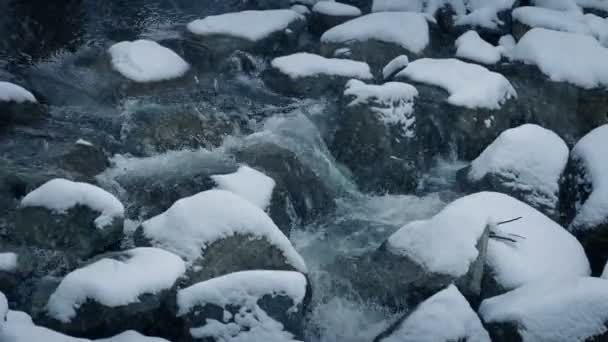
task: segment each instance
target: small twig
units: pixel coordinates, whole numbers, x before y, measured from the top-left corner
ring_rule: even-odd
[[[501,225],[511,223],[518,220],[522,219],[521,215],[520,217],[519,217],[512,219],[496,223],[496,225]]]
[[[492,232],[490,232],[489,237],[493,239],[500,240],[502,240],[515,243],[518,241],[512,238],[507,237],[498,235]]]

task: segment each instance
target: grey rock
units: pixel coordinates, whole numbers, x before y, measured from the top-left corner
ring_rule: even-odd
[[[46,106],[37,102],[24,102],[20,103],[13,101],[0,101],[0,128],[5,127],[19,125],[31,125],[38,124],[49,116],[48,110]]]

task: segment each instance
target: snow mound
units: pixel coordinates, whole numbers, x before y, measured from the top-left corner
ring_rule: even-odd
[[[353,41],[364,42],[370,40],[375,40],[400,46],[414,53],[419,53],[426,48],[429,43],[429,29],[426,17],[422,14],[409,12],[383,12],[369,14],[349,21],[343,24],[334,27],[323,34],[320,42],[327,43],[347,44]]]
[[[62,213],[78,205],[85,206],[102,214],[95,219],[95,224],[98,229],[102,229],[111,224],[115,218],[122,218],[124,215],[124,207],[120,201],[114,196],[108,192],[96,186],[87,183],[75,182],[64,179],[57,178],[49,181],[25,196],[21,202],[21,207],[43,207],[55,212]]]
[[[532,0],[532,4],[537,7],[545,8],[550,9],[562,11],[569,11],[581,13],[583,12],[574,0]]]
[[[608,158],[606,157],[605,148],[608,144],[608,125],[604,125],[595,129],[583,137],[575,146],[572,151],[573,158],[577,159],[584,165],[587,176],[591,182],[593,189],[590,195],[579,210],[571,226],[580,229],[588,229],[607,222],[608,214]]]
[[[202,36],[221,35],[231,36],[253,42],[256,42],[266,38],[272,34],[287,29],[289,25],[299,20],[304,20],[303,16],[290,9],[283,9],[281,10],[254,10],[221,14],[207,17],[193,21],[187,25],[187,29],[193,34]]]
[[[23,312],[13,311],[9,311],[7,317],[7,321],[0,333],[0,341],[5,342],[94,342],[91,340],[80,338],[71,337],[34,324],[30,316]],[[110,338],[95,340],[97,342],[170,342],[161,338],[144,336],[134,331],[127,331]]]
[[[601,10],[606,11],[608,11],[608,3],[604,0],[574,0],[578,5],[585,8]]]
[[[409,58],[405,55],[400,55],[392,60],[382,69],[383,79],[387,79],[391,76],[395,74],[399,71],[405,68],[409,63]]]
[[[301,15],[305,16],[311,13],[310,9],[307,6],[299,4],[294,4],[296,5],[292,5],[290,9],[296,12]]]
[[[447,100],[450,104],[471,108],[499,109],[503,103],[509,99],[517,97],[516,91],[508,80],[502,75],[477,64],[468,63],[455,59],[440,59],[422,58],[409,63],[405,69],[398,73],[396,77],[405,77],[414,81],[437,86],[444,89],[450,94]]]
[[[249,201],[264,210],[269,206],[272,196],[274,188],[276,184],[274,180],[263,173],[247,166],[241,166],[235,173],[223,175],[215,175],[211,177],[218,186],[218,189],[226,190],[234,193]]]
[[[462,58],[485,64],[495,64],[501,60],[503,48],[494,46],[482,39],[476,31],[470,30],[459,37],[455,42],[457,49],[456,56]]]
[[[181,57],[171,50],[153,41],[147,40],[137,40],[135,41],[125,41],[114,44],[108,50],[111,57],[112,67],[126,78],[139,83],[154,82],[169,80],[181,77],[189,70],[190,66]]]
[[[276,58],[271,61],[271,66],[294,79],[322,75],[328,75],[362,79],[372,79],[373,77],[367,63],[345,59],[327,58],[317,55],[309,53],[296,53],[291,55]]]
[[[105,258],[70,273],[62,280],[59,286],[51,296],[47,305],[48,314],[55,319],[66,323],[71,321],[76,315],[76,310],[89,299],[108,307],[116,307],[138,302],[138,297],[144,294],[155,294],[172,287],[177,279],[185,273],[185,264],[178,256],[164,250],[155,248],[137,248],[125,252],[129,258],[125,260],[118,260]]]
[[[17,254],[8,252],[9,253],[0,253],[0,272],[11,272],[16,269],[18,257]]]
[[[414,100],[418,93],[415,87],[407,83],[395,82],[390,82],[380,85],[366,84],[358,80],[350,80],[346,85],[344,95],[355,97],[348,105],[349,107],[364,104],[369,104],[372,111],[377,114],[382,121],[386,124],[399,125],[403,125],[404,136],[411,137],[414,135],[413,126],[415,122],[414,111]]]
[[[582,247],[578,241],[563,228],[535,209],[520,201],[504,194],[492,192],[480,192],[459,199],[451,203],[429,220],[411,222],[389,237],[387,246],[392,253],[407,256],[432,272],[460,277],[465,274],[478,255],[476,244],[486,226],[520,217],[518,221],[492,228],[501,235],[520,237],[514,245],[498,240],[490,239],[488,243],[486,264],[492,267],[495,279],[506,289],[512,289],[532,281],[543,279],[552,276],[585,276],[590,274],[589,263]]]
[[[201,257],[203,253],[203,249],[217,240],[238,234],[247,235],[266,239],[269,243],[281,249],[288,263],[301,272],[306,272],[306,266],[303,260],[293,247],[288,239],[279,229],[263,210],[246,200],[230,192],[223,190],[209,190],[178,200],[165,212],[142,223],[143,234],[153,241],[155,245],[173,252],[191,262]]]
[[[513,60],[535,65],[552,80],[558,82],[567,82],[585,88],[608,87],[608,50],[600,45],[597,40],[591,37],[574,33],[554,31],[541,28],[535,28],[525,33],[509,56]]]
[[[256,301],[266,295],[275,296],[279,295],[291,298],[295,306],[302,304],[306,291],[307,280],[305,276],[299,272],[287,271],[253,270],[255,271],[244,271],[232,273],[195,284],[178,292],[177,300],[178,306],[178,317],[187,314],[196,306],[202,306],[209,304],[225,307],[229,305],[244,305],[252,299]]]
[[[434,295],[419,305],[401,324],[389,337],[380,340],[379,342],[399,342],[408,341],[425,342],[448,341],[490,342],[489,335],[482,325],[479,318],[466,300],[454,285],[450,286]],[[441,328],[437,329],[439,323]]]
[[[488,174],[497,174],[507,181],[507,186],[516,189],[528,190],[533,187],[534,196],[527,199],[543,206],[554,207],[558,201],[559,179],[567,164],[569,155],[569,150],[565,142],[554,132],[533,124],[526,124],[515,128],[506,130],[473,161],[468,176],[470,180],[479,181]]]
[[[353,6],[332,1],[319,1],[313,6],[312,10],[313,12],[329,16],[333,16],[354,17],[359,16],[362,14],[361,10]]]
[[[24,88],[18,85],[8,82],[0,81],[0,101],[7,101],[5,102],[13,101],[18,103],[31,102],[37,102],[35,96],[30,92]]]
[[[541,280],[524,286],[505,294],[484,300],[480,307],[479,313],[486,323],[514,322],[520,327],[519,332],[522,336],[524,341],[552,341],[556,342],[585,341],[590,337],[601,334],[606,332],[605,322],[608,321],[608,281],[604,279],[585,277],[568,277]]]

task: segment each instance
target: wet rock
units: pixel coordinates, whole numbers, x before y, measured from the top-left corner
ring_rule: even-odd
[[[80,176],[84,180],[91,180],[96,175],[104,171],[110,164],[109,158],[106,152],[101,148],[85,140],[78,140],[72,148],[67,153],[62,156],[60,163],[63,168]]]

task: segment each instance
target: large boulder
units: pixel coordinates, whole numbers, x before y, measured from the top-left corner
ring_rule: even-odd
[[[242,340],[247,341],[290,341],[303,338],[303,323],[310,295],[306,277],[300,273],[287,271],[254,270],[232,273],[195,284],[179,291],[177,297],[178,311],[177,316],[183,321],[184,333],[184,340],[203,341]]]
[[[559,182],[568,160],[569,150],[564,141],[557,135],[551,131],[532,124],[527,124],[505,131],[476,158],[469,167],[465,168],[459,172],[459,177],[462,183],[463,190],[470,192],[485,191],[495,191],[505,193],[528,204],[557,221],[560,219],[558,202],[559,196]]]
[[[149,334],[159,334],[169,337],[174,337],[175,321],[172,317],[171,308],[175,306],[175,294],[174,287],[179,277],[183,275],[186,269],[184,263],[178,256],[164,250],[152,248],[137,248],[131,250],[99,256],[91,263],[68,274],[51,294],[46,307],[46,316],[35,317],[36,320],[59,331],[75,336],[94,338],[108,337],[129,329]]]
[[[209,190],[177,201],[165,212],[142,223],[135,233],[135,243],[140,246],[154,246],[166,249],[179,255],[190,264],[187,283],[191,284],[229,273],[239,271],[259,269],[307,271],[303,260],[285,236],[263,210],[245,199],[225,190]]]
[[[336,160],[348,166],[362,190],[382,192],[407,192],[415,190],[417,184],[418,169],[425,157],[423,151],[417,149],[417,125],[414,107],[415,98],[418,94],[417,89],[407,83],[391,82],[380,85],[366,84],[357,80],[351,80],[347,84],[342,97],[342,110],[337,118],[338,126],[331,147]]]
[[[16,125],[27,125],[36,123],[42,120],[48,116],[48,112],[44,105],[40,104],[32,93],[20,86],[10,82],[0,81],[0,127]]]
[[[455,286],[451,285],[435,294],[396,322],[386,331],[374,339],[374,342],[401,342],[406,341],[429,342],[451,342],[456,341],[479,342],[490,342],[490,336],[483,326],[478,316]]]
[[[553,341],[557,342],[578,341],[604,341],[608,336],[606,332],[608,328],[608,280],[586,277],[567,277],[541,280],[502,295],[486,299],[480,306],[479,313],[494,342],[513,341]]]
[[[53,179],[31,192],[22,199],[20,207],[16,215],[15,230],[9,233],[16,244],[56,250],[62,250],[84,258],[111,248],[119,242],[123,235],[123,228],[124,208],[121,202],[111,194],[96,186],[86,183],[74,182],[64,179]]]
[[[327,58],[309,53],[296,53],[291,55],[279,57],[272,60],[271,67],[262,74],[265,83],[274,90],[285,95],[304,97],[320,97],[340,93],[345,83],[351,78],[369,80],[373,78],[369,67],[366,63],[347,59]]]
[[[608,259],[608,252],[606,243],[608,236],[608,163],[601,147],[608,143],[608,125],[604,125],[593,130],[579,141],[575,146],[572,151],[566,172],[563,179],[562,192],[562,211],[564,215],[564,222],[569,223],[569,230],[580,240],[588,255],[594,275],[599,275]]]

